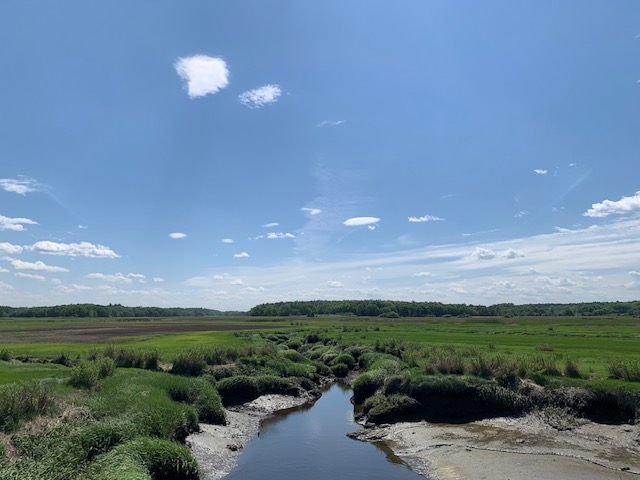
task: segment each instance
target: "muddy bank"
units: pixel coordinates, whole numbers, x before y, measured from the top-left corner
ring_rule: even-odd
[[[438,424],[426,422],[406,422],[354,432],[348,436],[361,441],[384,441],[418,473],[441,480],[512,479],[547,479],[556,478],[582,480],[611,479],[640,479],[640,425],[603,425],[580,419],[559,418],[540,413],[533,413],[520,418],[497,418],[461,424]]]
[[[264,395],[253,401],[240,406],[236,406],[226,410],[227,420],[227,426],[200,424],[201,432],[191,435],[187,439],[187,443],[204,472],[204,479],[212,480],[221,478],[228,474],[235,466],[238,458],[243,448],[259,430],[261,420],[275,412],[297,407],[306,403],[315,401],[316,397],[305,395],[297,397],[283,395],[272,394]]]

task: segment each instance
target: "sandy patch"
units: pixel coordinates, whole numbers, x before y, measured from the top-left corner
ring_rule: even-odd
[[[274,412],[297,407],[314,400],[310,397],[304,396],[296,397],[272,394],[262,396],[252,402],[226,410],[227,422],[226,426],[200,424],[201,432],[187,437],[187,443],[204,472],[206,480],[220,479],[229,473],[237,463],[237,459],[244,447],[259,430],[261,420]]]
[[[499,418],[461,424],[434,424],[426,422],[408,422],[354,432],[350,437],[365,441],[386,441],[396,454],[410,465],[417,473],[440,480],[513,479],[562,479],[589,480],[612,479],[640,479],[640,425],[604,425],[578,419],[570,425],[562,425],[563,431],[553,427],[555,421],[539,414],[531,414],[520,418]]]

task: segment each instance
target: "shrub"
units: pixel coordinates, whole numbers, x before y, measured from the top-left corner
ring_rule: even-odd
[[[406,395],[400,394],[395,394],[390,396],[386,396],[381,394],[377,394],[365,400],[364,408],[364,412],[367,416],[368,420],[374,423],[383,423],[394,422],[400,419],[415,414],[420,409],[420,403],[414,399]]]
[[[568,377],[575,378],[581,378],[582,376],[581,372],[580,372],[579,368],[573,359],[568,357],[566,358],[563,370],[563,375]]]
[[[337,363],[330,367],[330,370],[332,374],[339,378],[343,378],[347,376],[349,372],[349,368],[346,364],[342,363]]]
[[[76,387],[91,388],[95,387],[97,385],[98,381],[111,375],[115,372],[115,362],[110,358],[102,358],[95,361],[90,361],[82,360],[72,368],[70,383]]]
[[[333,363],[336,364],[342,363],[348,366],[349,369],[351,369],[355,366],[356,362],[356,361],[352,355],[345,353],[344,353],[337,356],[333,359]]]
[[[53,398],[51,394],[49,385],[42,381],[28,381],[4,385],[0,385],[0,431],[11,431],[15,429],[21,421],[30,419],[38,415],[44,414],[53,404]]]
[[[609,377],[611,378],[624,380],[634,382],[640,382],[640,362],[636,361],[629,361],[615,360],[607,366]]]
[[[194,376],[198,376],[202,374],[207,365],[205,361],[203,352],[196,349],[186,350],[177,354],[174,360],[171,372],[175,374]]]
[[[0,348],[0,360],[3,361],[7,361],[11,360],[12,356],[11,352],[10,350],[6,348],[2,348],[1,350]]]
[[[353,385],[354,401],[356,404],[360,404],[369,397],[373,395],[383,384],[384,378],[379,372],[367,372],[360,375],[355,379]]]

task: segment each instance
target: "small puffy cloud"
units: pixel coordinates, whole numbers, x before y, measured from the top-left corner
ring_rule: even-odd
[[[338,126],[343,124],[346,123],[346,120],[336,120],[338,121],[332,120],[326,120],[320,122],[316,125],[317,127],[334,126]]]
[[[628,274],[633,277],[640,278],[640,272],[636,271],[629,271]]]
[[[375,231],[376,227],[375,225],[368,225],[367,227],[368,229],[373,231],[374,229]]]
[[[22,260],[5,257],[4,259],[10,262],[14,269],[19,270],[32,270],[36,271],[59,272],[68,272],[69,270],[65,268],[56,266],[52,266],[48,265],[41,261],[32,262],[22,261]]]
[[[133,282],[132,278],[127,277],[121,273],[116,273],[115,275],[111,275],[99,273],[91,273],[87,275],[87,278],[92,279],[99,280],[116,283],[129,284]]]
[[[445,220],[439,217],[431,215],[423,215],[425,216],[417,217],[408,217],[408,221],[414,223],[421,223],[435,221],[440,221]]]
[[[577,163],[569,163],[570,168],[571,167],[573,167],[577,166]]]
[[[21,231],[27,230],[23,225],[35,225],[38,223],[28,218],[15,218],[7,217],[0,215],[0,231],[4,230]]]
[[[548,171],[549,170],[543,169],[533,169],[534,173],[541,175],[547,175]]]
[[[27,177],[21,176],[16,177],[18,178],[6,178],[0,179],[0,187],[6,191],[18,194],[23,196],[28,193],[36,192],[40,190],[40,184],[35,180]]]
[[[180,232],[174,232],[170,234],[169,233],[169,237],[173,239],[182,239],[187,237],[187,234]]]
[[[343,286],[343,284],[341,282],[337,281],[327,281],[327,285],[332,288],[342,288]]]
[[[479,260],[488,260],[496,258],[496,254],[493,250],[484,248],[477,247],[479,248],[476,248],[472,255],[474,257]]]
[[[640,212],[640,190],[633,195],[634,196],[624,197],[617,201],[605,200],[600,203],[593,204],[591,209],[584,213],[584,216],[600,218],[615,214],[622,214]]]
[[[23,251],[23,247],[18,245],[14,245],[10,243],[6,242],[0,242],[0,253],[11,254],[18,254],[22,252]]]
[[[240,103],[250,108],[257,108],[276,102],[280,96],[282,92],[279,86],[268,84],[252,90],[246,91],[239,95]]]
[[[225,238],[221,240],[222,243],[229,244],[233,244],[234,242],[234,240],[230,238]]]
[[[246,252],[242,252],[233,255],[234,258],[248,258],[249,256],[250,255]]]
[[[141,283],[145,283],[146,277],[145,275],[141,274],[134,273],[130,273],[126,276]]]
[[[321,213],[321,210],[317,208],[312,208],[304,207],[306,208],[301,208],[301,211],[305,213],[310,216],[315,216]]]
[[[424,272],[418,272],[413,274],[413,275],[411,276],[420,278],[429,277],[433,276],[434,275],[430,272],[426,272],[422,271]]]
[[[514,215],[517,218],[521,218],[529,214],[528,213],[528,212],[523,210],[518,212]]]
[[[508,259],[520,258],[525,256],[525,254],[521,251],[510,248],[502,254],[502,257]]]
[[[246,282],[242,279],[234,279],[228,284],[238,286],[242,286],[246,285]]]
[[[153,277],[153,282],[160,283],[166,282],[165,281],[165,279],[161,277]]]
[[[45,281],[45,277],[41,275],[37,274],[33,274],[18,272],[14,274],[16,277],[21,278],[30,279],[40,281]]]
[[[5,273],[9,272],[9,270],[3,267],[0,267],[0,273]]]
[[[186,83],[188,94],[191,99],[202,97],[210,94],[214,94],[226,87],[229,83],[229,71],[226,62],[220,58],[203,55],[196,55],[188,57],[179,58],[174,66],[178,74]]]
[[[282,233],[270,232],[272,233],[267,233],[266,238],[269,239],[278,239],[291,238],[295,238],[295,235],[294,235],[290,233]]]
[[[108,247],[99,244],[95,245],[89,242],[69,243],[70,244],[48,241],[39,241],[27,248],[31,251],[43,254],[58,255],[74,257],[105,258],[119,258],[119,255]]]
[[[273,223],[269,223],[262,225],[262,227],[267,228],[272,228],[280,225],[280,224],[276,222],[271,222]]]
[[[380,219],[376,217],[354,217],[342,222],[346,226],[358,226],[371,225],[376,223],[380,221]]]

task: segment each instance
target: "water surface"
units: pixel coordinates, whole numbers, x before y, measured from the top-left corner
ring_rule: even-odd
[[[332,385],[315,404],[302,407],[289,412],[277,414],[266,419],[261,425],[260,434],[248,443],[240,456],[237,466],[224,480],[269,480],[274,479],[337,480],[341,479],[352,480],[425,480],[413,472],[383,444],[375,445],[350,439],[346,433],[362,428],[353,421],[353,407],[350,402],[351,390],[341,385]]]

